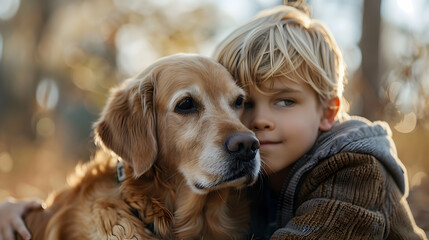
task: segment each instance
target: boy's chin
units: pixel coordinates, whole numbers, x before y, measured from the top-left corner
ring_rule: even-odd
[[[287,175],[290,169],[290,165],[284,166],[275,166],[269,165],[262,163],[262,174],[266,176],[279,175]]]

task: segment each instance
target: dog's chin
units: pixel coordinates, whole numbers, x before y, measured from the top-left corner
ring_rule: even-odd
[[[198,182],[194,183],[191,187],[193,191],[199,194],[207,194],[208,192],[222,189],[227,188],[233,188],[240,189],[251,185],[255,183],[257,179],[257,174],[256,176],[252,174],[239,173],[237,174],[221,178],[219,181],[211,183],[204,183]]]
[[[246,162],[241,162],[241,164],[236,163],[226,168],[227,169],[223,173],[216,176],[206,177],[208,176],[202,176],[198,177],[194,176],[192,179],[188,179],[188,184],[192,190],[196,193],[201,194],[206,194],[212,191],[218,190],[226,188],[232,188],[239,189],[250,186],[255,183],[258,178],[258,175],[260,171],[260,162],[259,152],[256,157],[250,161]],[[235,161],[231,160],[227,162],[233,163]]]

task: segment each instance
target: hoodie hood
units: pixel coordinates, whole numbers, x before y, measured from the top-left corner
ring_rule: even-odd
[[[305,155],[306,161],[318,161],[332,156],[341,152],[351,152],[355,153],[368,154],[373,156],[379,160],[394,178],[399,188],[404,195],[408,195],[408,187],[405,167],[399,159],[397,155],[397,150],[392,138],[392,133],[389,125],[385,122],[378,121],[372,123],[365,118],[357,117],[351,117],[351,119],[341,123],[337,122],[330,131],[322,133],[319,137],[311,151]]]

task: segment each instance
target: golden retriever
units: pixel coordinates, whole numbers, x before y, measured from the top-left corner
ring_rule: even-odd
[[[26,215],[25,220],[33,235],[33,239],[173,239],[239,239],[245,235],[249,216],[244,194],[239,189],[255,182],[260,168],[259,143],[254,134],[239,121],[243,106],[244,91],[236,85],[227,70],[219,64],[207,58],[195,55],[180,54],[163,58],[151,65],[135,78],[129,80],[113,91],[99,120],[94,126],[96,140],[103,146],[104,151],[97,154],[93,160],[77,167],[74,178],[66,188],[54,194],[47,200],[48,208],[42,211],[33,211]]]

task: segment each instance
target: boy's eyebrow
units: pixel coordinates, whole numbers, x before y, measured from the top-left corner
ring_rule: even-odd
[[[279,88],[273,88],[269,90],[275,94],[288,93],[301,92],[301,90],[294,88],[286,87],[283,87]]]

